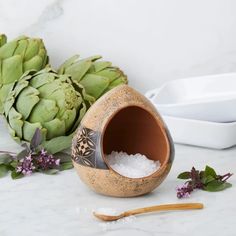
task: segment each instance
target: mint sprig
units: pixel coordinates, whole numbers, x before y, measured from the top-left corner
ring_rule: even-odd
[[[177,197],[180,198],[189,197],[192,192],[196,189],[200,189],[211,192],[215,192],[224,190],[232,186],[233,185],[227,182],[227,180],[232,176],[231,172],[224,175],[218,175],[215,170],[211,167],[210,166],[206,166],[204,170],[201,171],[197,170],[193,167],[192,167],[191,171],[186,171],[179,174],[177,178],[185,180],[187,180],[184,184],[184,185],[177,187]]]
[[[57,153],[53,155],[46,150],[42,146],[42,135],[39,129],[36,130],[30,143],[28,144],[25,143],[21,145],[24,149],[19,153],[15,153],[4,151],[0,151],[0,178],[6,176],[10,171],[12,179],[18,179],[24,177],[25,175],[29,175],[35,172],[39,172],[52,175],[57,173],[61,171],[73,168],[73,167],[70,155],[66,153]]]

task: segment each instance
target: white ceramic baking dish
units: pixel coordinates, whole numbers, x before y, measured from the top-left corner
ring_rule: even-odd
[[[180,118],[167,116],[163,116],[163,118],[168,127],[173,139],[175,143],[178,143],[198,146],[205,147],[209,148],[222,149],[228,148],[236,145],[236,122],[226,123],[221,123],[205,121],[196,120]]]
[[[146,95],[155,105],[162,114],[170,116],[209,121],[220,122],[227,122],[236,121],[236,73],[230,73],[226,74],[222,74],[189,78],[171,81],[165,84],[160,88],[147,92]]]

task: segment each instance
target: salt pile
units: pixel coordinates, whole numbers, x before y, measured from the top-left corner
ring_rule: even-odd
[[[125,152],[120,152],[112,151],[112,153],[108,155],[106,155],[106,159],[111,168],[120,174],[120,175],[132,178],[139,178],[147,176],[152,174],[157,171],[160,167],[160,162],[158,161],[154,161],[149,159],[144,155],[138,153],[133,155],[133,154],[130,155]]]
[[[119,228],[123,226],[121,225],[129,225],[135,221],[136,219],[136,217],[134,216],[129,216],[127,217],[126,217],[119,219],[115,221],[107,222],[103,222],[99,223],[99,225],[103,230],[104,231],[108,231],[112,230],[121,229]],[[122,211],[112,208],[97,208],[95,211],[96,213],[105,215],[116,216],[122,213]]]
[[[99,214],[104,215],[116,216],[122,213],[120,212],[116,209],[110,208],[97,208],[95,212]]]

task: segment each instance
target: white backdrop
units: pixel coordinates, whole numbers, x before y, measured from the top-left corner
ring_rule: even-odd
[[[12,38],[21,34],[42,37],[47,45],[52,64],[56,66],[66,58],[76,53],[80,53],[83,57],[95,54],[101,54],[106,59],[121,67],[129,77],[130,84],[142,92],[161,85],[164,81],[183,77],[224,72],[236,71],[236,1],[232,0],[138,0],[42,0],[0,0],[0,30]]]

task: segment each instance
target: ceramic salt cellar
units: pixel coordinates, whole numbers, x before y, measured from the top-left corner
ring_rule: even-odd
[[[174,158],[174,147],[173,142],[168,130],[156,108],[141,94],[132,88],[126,85],[120,85],[107,93],[98,100],[93,105],[87,112],[81,122],[74,136],[72,144],[72,161],[77,172],[83,182],[96,192],[106,195],[118,197],[132,197],[146,194],[152,191],[161,184],[169,172]],[[140,178],[131,178],[123,176],[112,169],[106,159],[106,154],[110,154],[113,151],[123,151],[129,154],[140,153],[155,161],[159,160],[161,167],[155,172],[148,176]]]

